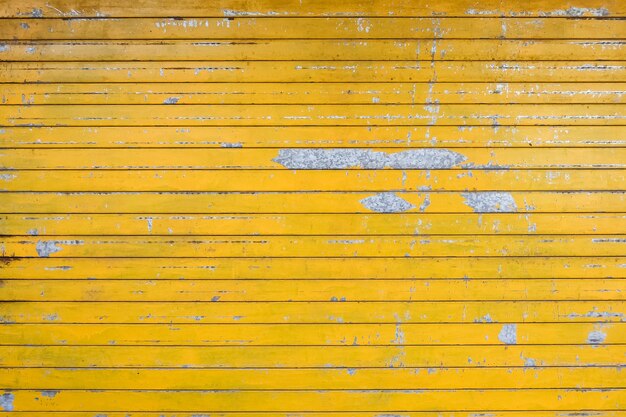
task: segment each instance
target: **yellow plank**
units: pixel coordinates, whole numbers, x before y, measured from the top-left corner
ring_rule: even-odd
[[[539,322],[613,322],[626,321],[626,301],[492,302],[485,301],[471,302],[412,302],[293,302],[237,303],[218,302],[209,303],[178,302],[174,303],[152,302],[119,302],[115,303],[99,302],[13,302],[0,304],[0,322],[7,323],[164,323],[379,323],[451,323],[500,322],[506,321],[526,323]]]
[[[626,78],[626,64],[622,61],[544,61],[528,62],[508,60],[504,61],[469,61],[465,62],[451,61],[418,62],[396,61],[254,61],[140,62],[23,62],[5,63],[0,68],[0,77],[4,82],[21,83],[47,82],[64,83],[89,82],[93,83],[110,82],[136,83],[157,82],[163,83],[180,82],[267,82],[460,82],[566,82],[624,82]]]
[[[58,235],[213,235],[363,235],[476,234],[607,234],[626,231],[626,214],[585,213],[581,214],[488,214],[384,214],[254,214],[193,215],[185,214],[157,215],[147,214],[8,214],[0,215],[0,228],[6,235],[35,235],[39,236]]]
[[[492,280],[476,279],[386,280],[363,279],[335,280],[314,279],[310,280],[248,280],[244,279],[222,280],[193,280],[189,278],[177,280],[136,280],[127,275],[121,280],[51,280],[13,279],[4,281],[0,300],[44,302],[63,301],[89,301],[198,302],[322,301],[342,302],[367,301],[487,301],[580,300],[601,301],[626,299],[623,289],[624,280],[616,278],[602,279],[508,279]],[[47,271],[54,271],[73,264],[72,260],[62,260],[58,268],[50,267]],[[384,260],[391,268],[399,262]],[[428,264],[421,260],[414,265]],[[110,259],[103,262],[114,263],[115,259]],[[529,260],[528,270],[533,267]],[[98,262],[93,262],[95,271]]]
[[[329,18],[293,18],[289,19],[266,17],[262,19],[252,18],[153,18],[145,17],[122,19],[76,19],[70,20],[55,18],[36,20],[26,18],[0,20],[0,39],[26,40],[41,39],[121,39],[253,39],[257,38],[274,39],[330,39],[334,38],[349,39],[402,38],[423,39],[444,38],[468,39],[479,38],[502,39],[595,39],[600,37],[606,39],[626,39],[626,26],[622,20],[555,18],[492,18],[476,17],[470,20],[462,18],[420,18],[378,17],[358,18],[339,17]]]
[[[603,191],[622,190],[626,181],[626,170],[611,169],[599,170],[576,169],[550,170],[470,170],[321,170],[239,170],[235,171],[211,170],[129,170],[125,171],[75,170],[56,171],[38,170],[6,171],[0,178],[0,191],[158,191],[177,192],[181,191],[246,192],[260,191],[267,192],[292,191],[367,191],[371,192],[416,191],[452,191],[465,192],[482,191]],[[506,193],[499,193],[496,198],[503,203],[492,209],[496,211],[513,211],[514,207]],[[461,196],[471,202],[475,200],[489,200],[494,194],[465,194]],[[279,206],[274,208],[274,212],[282,211]]]
[[[447,235],[395,236],[242,236],[137,236],[40,236],[0,237],[0,245],[5,255],[22,258],[33,257],[161,257],[165,255],[172,258],[181,257],[396,257],[496,257],[517,256],[522,257],[545,256],[619,256],[624,254],[626,247],[626,234],[593,235],[575,235],[508,236],[504,235],[462,236]]]
[[[28,192],[7,192],[0,194],[0,201],[5,212],[30,213],[176,213],[184,207],[185,213],[213,214],[238,213],[369,213],[385,211],[385,207],[379,207],[362,202],[366,199],[379,196],[366,192],[284,192],[216,193],[199,191],[195,192]],[[472,206],[466,197],[480,195],[448,192],[399,192],[392,194],[409,203],[398,208],[411,212],[441,213],[504,212],[519,212],[523,213],[540,212],[554,213],[583,212],[626,212],[626,192],[621,191],[601,192],[572,192],[514,192],[498,195],[507,199],[509,204],[499,204],[496,198],[493,205]]]
[[[463,168],[482,169],[504,168],[511,169],[584,168],[626,168],[626,148],[613,149],[609,148],[589,149],[583,148],[561,149],[557,148],[539,149],[528,148],[488,149],[483,148],[467,149],[431,149],[399,150],[395,148],[346,149],[338,148],[321,150],[316,148],[260,149],[230,149],[110,149],[105,152],[99,149],[0,149],[0,167],[4,169],[227,169],[347,169],[351,168],[374,169],[459,169]]]
[[[35,411],[91,410],[122,411],[126,410],[143,411],[175,410],[202,411],[207,410],[224,411],[361,411],[376,410],[382,412],[400,410],[414,411],[451,410],[525,410],[529,409],[546,410],[588,409],[588,404],[593,404],[595,409],[604,410],[622,409],[626,404],[626,391],[622,389],[594,390],[544,389],[523,389],[519,390],[469,390],[461,391],[449,390],[363,391],[168,391],[97,391],[65,390],[56,392],[24,391],[12,391],[14,410]]]
[[[561,417],[565,414],[574,415],[575,411],[566,412],[562,411],[547,411],[533,410],[524,412],[514,411],[489,411],[489,414],[494,417],[516,417],[520,416],[545,417]],[[105,414],[110,417],[196,417],[201,414],[193,412],[107,412]],[[414,411],[410,412],[403,412],[402,415],[409,417],[456,417],[461,416],[474,417],[477,413],[473,411],[467,411],[461,412],[455,411],[451,412],[431,411],[427,412],[421,411]],[[382,414],[378,412],[330,412],[307,412],[306,415],[312,417],[374,417]],[[262,415],[267,415],[289,417],[293,415],[293,412],[215,412],[210,415],[220,417],[250,417]],[[66,416],[68,412],[42,411],[26,411],[22,412],[12,412],[12,415],[26,417],[51,417]],[[626,416],[626,411],[591,410],[587,412],[599,417],[621,417]],[[76,412],[72,411],[72,416],[81,417],[92,417],[94,412]]]
[[[472,0],[446,0],[435,3],[424,0],[419,0],[408,3],[403,2],[348,0],[339,3],[328,0],[286,0],[279,3],[272,0],[258,0],[252,3],[245,0],[233,0],[215,3],[199,3],[193,0],[181,0],[173,4],[167,2],[143,0],[130,4],[112,0],[55,0],[51,1],[37,0],[22,0],[18,2],[5,2],[0,7],[0,17],[123,17],[146,16],[156,17],[185,16],[189,17],[302,16],[427,16],[439,17],[443,16],[490,17],[513,16],[536,17],[616,17],[626,15],[626,7],[618,0],[588,0],[582,1],[560,0],[538,0],[531,4],[494,0],[487,0],[479,2]]]
[[[600,105],[586,104],[552,105],[521,104],[511,105],[430,104],[422,105],[387,105],[383,106],[361,105],[310,105],[250,106],[244,105],[212,106],[191,104],[182,106],[172,105],[68,105],[26,106],[8,105],[0,107],[0,124],[6,126],[52,126],[56,125],[75,126],[121,126],[132,125],[155,126],[245,126],[334,125],[429,125],[463,126],[486,125],[496,127],[503,125],[620,125],[626,121],[626,106],[622,104]]]
[[[92,84],[4,84],[1,99],[3,104],[177,104],[304,104],[366,104],[465,103],[548,103],[552,104],[573,103],[620,103],[626,91],[626,84],[622,83],[437,83],[318,83],[314,84],[300,83],[281,84],[277,83],[161,83],[136,84],[122,83]]]
[[[21,259],[3,257],[0,277],[14,279],[64,279],[83,278],[106,279],[130,279],[134,278],[157,279],[307,279],[327,278],[332,279],[367,278],[390,279],[423,278],[576,278],[626,278],[626,257],[596,257],[528,258],[524,257],[474,258],[470,264],[466,258],[422,259],[398,258],[391,262],[384,258],[354,259],[331,258],[217,259],[134,259],[130,258],[94,259],[65,259],[43,258]],[[327,299],[336,294],[329,294]]]
[[[242,345],[364,345],[453,345],[568,344],[626,344],[626,323],[536,323],[502,324],[498,323],[430,324],[397,323],[393,324],[246,324],[182,324],[3,324],[3,345],[25,344],[30,345],[179,345],[225,346]]]
[[[26,369],[6,368],[0,369],[0,383],[4,389],[53,390],[78,389],[119,390],[123,389],[138,390],[203,390],[209,387],[213,389],[230,390],[244,389],[248,390],[331,389],[365,390],[378,389],[408,390],[426,387],[430,389],[483,389],[504,388],[508,389],[547,388],[623,388],[620,368],[574,367],[570,368],[440,368],[418,369],[283,369],[279,370],[265,369],[157,369],[137,370],[113,369]]]
[[[290,346],[283,347],[241,346],[217,347],[155,346],[79,346],[0,346],[0,364],[4,367],[53,367],[76,368],[113,367],[213,368],[244,367],[278,368],[301,367],[328,368],[337,367],[351,368],[453,367],[480,368],[496,366],[508,367],[563,366],[624,366],[626,351],[625,345],[518,345],[484,346],[332,346],[316,347]]]
[[[471,126],[464,127],[442,126],[395,126],[391,127],[359,126],[335,126],[331,128],[315,126],[265,127],[220,127],[190,126],[182,128],[172,127],[10,127],[0,129],[0,147],[35,147],[39,148],[56,147],[179,147],[183,148],[206,147],[268,147],[289,148],[316,147],[323,148],[386,147],[407,148],[420,147],[447,148],[498,147],[617,147],[626,145],[621,126],[498,126]],[[17,88],[28,88],[27,84]]]
[[[626,42],[619,40],[525,40],[477,39],[465,40],[363,39],[354,40],[270,39],[222,40],[209,38],[209,40],[107,40],[88,40],[5,41],[0,49],[0,59],[10,61],[175,61],[294,60],[312,61],[321,60],[380,60],[440,60],[455,61],[478,60],[580,60],[609,61],[623,58],[626,48]]]
[[[563,411],[525,411],[521,412],[517,411],[490,411],[487,413],[494,417],[518,417],[522,416],[543,417],[561,417],[564,415],[575,415],[576,411],[571,411],[567,413]],[[199,413],[193,412],[106,412],[107,417],[198,417]],[[413,417],[456,417],[461,416],[474,417],[477,413],[470,411],[461,412],[455,411],[451,412],[431,411],[429,412],[419,411],[413,412],[402,412],[402,416]],[[381,414],[378,412],[307,412],[306,415],[312,417],[375,417]],[[212,416],[223,417],[250,417],[262,415],[267,415],[289,417],[293,415],[293,412],[272,412],[268,413],[260,412],[216,412],[211,414]],[[50,417],[67,416],[67,412],[43,411],[12,412],[12,415],[24,417]],[[621,417],[626,416],[626,411],[589,410],[588,412],[599,417]],[[94,417],[94,412],[78,412],[72,411],[72,416],[79,417]]]

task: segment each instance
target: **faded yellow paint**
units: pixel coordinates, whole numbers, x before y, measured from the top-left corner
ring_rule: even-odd
[[[540,0],[532,2],[456,0],[426,1],[235,0],[219,1],[9,0],[0,3],[0,303],[0,415],[30,417],[251,417],[255,416],[358,417],[553,417],[576,416],[626,417],[626,245],[625,2],[616,0]]]

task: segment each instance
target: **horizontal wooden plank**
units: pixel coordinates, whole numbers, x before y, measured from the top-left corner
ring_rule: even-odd
[[[221,259],[191,258],[184,259],[164,258],[143,259],[139,258],[83,259],[76,258],[72,259],[37,258],[23,259],[3,257],[0,278],[17,279],[82,279],[86,278],[103,279],[130,279],[134,278],[155,279],[314,279],[322,278],[335,279],[368,278],[372,279],[445,278],[626,278],[626,257],[565,257],[535,258],[517,257],[475,258],[468,264],[467,258],[421,259],[396,258],[391,262],[384,258],[351,259],[347,258],[281,258],[265,259],[243,258],[239,259],[225,258]]]
[[[622,61],[540,61],[528,62],[508,60],[504,61],[475,61],[469,62],[447,61],[341,61],[207,61],[185,62],[172,61],[164,62],[22,62],[4,63],[0,69],[0,77],[4,82],[19,83],[74,83],[78,82],[97,83],[107,82],[140,83],[155,82],[161,83],[182,82],[269,82],[458,82],[567,82],[626,82],[626,63]]]
[[[399,192],[392,194],[387,193],[378,195],[365,192],[249,192],[221,193],[199,191],[195,192],[7,192],[0,194],[4,212],[27,213],[153,213],[175,213],[184,208],[186,214],[282,213],[366,213],[394,211],[437,213],[468,213],[511,212],[530,213],[537,212],[556,213],[595,212],[626,212],[626,192],[621,191],[601,192],[515,192],[496,194],[480,194],[444,192]],[[467,198],[484,196],[484,204],[474,204],[474,199]],[[387,199],[390,206],[368,203],[372,197],[383,204]],[[392,196],[398,197],[409,204],[390,204],[401,202]]]
[[[454,367],[477,368],[500,366],[508,367],[567,366],[623,366],[626,362],[626,347],[621,345],[507,345],[485,346],[334,346],[315,347],[291,346],[287,347],[235,346],[224,347],[144,346],[79,346],[0,346],[0,364],[4,367],[62,367],[66,368],[127,367],[141,368],[156,367],[193,369],[198,368],[294,368],[331,368],[335,367],[352,368]]]
[[[480,410],[489,412],[490,417],[552,417],[575,416],[578,411],[502,411]],[[64,417],[68,416],[77,417],[94,417],[94,412],[86,411],[13,411],[12,415],[23,417]],[[198,417],[199,413],[191,412],[152,412],[146,411],[132,412],[106,412],[107,417]],[[408,417],[475,417],[476,412],[470,411],[461,412],[457,411],[411,411],[407,412],[403,411],[402,415]],[[304,412],[298,413],[310,417],[376,417],[382,413],[373,411],[349,412],[340,411],[330,412]],[[211,413],[212,416],[221,417],[254,417],[260,414],[266,417],[290,417],[293,412],[232,412],[221,412]],[[590,410],[586,412],[598,417],[626,417],[626,411]]]
[[[563,301],[589,300],[594,302],[611,300],[624,301],[624,279],[614,278],[602,279],[589,277],[578,279],[477,279],[473,278],[416,280],[412,279],[398,280],[351,279],[335,280],[322,279],[300,280],[250,280],[235,278],[228,280],[161,279],[151,280],[133,279],[131,274],[121,279],[107,280],[86,279],[74,280],[16,279],[4,280],[0,300],[6,301],[56,302],[60,301],[157,302],[214,302],[315,301],[319,302],[392,301],[410,302],[415,301],[530,301],[538,300]],[[398,262],[385,261],[390,269]],[[48,271],[60,270],[63,264],[56,268],[49,267]],[[114,264],[115,258],[103,262]],[[528,261],[528,270],[532,270],[532,263]],[[414,265],[428,264],[420,261]],[[98,262],[93,262],[95,271]],[[64,259],[65,264],[73,264]],[[468,275],[473,272],[468,267]]]
[[[126,411],[124,412],[104,412],[109,417],[196,417],[200,414],[196,412],[138,412]],[[515,411],[504,411],[488,412],[494,417],[518,417],[524,415],[535,417],[560,417],[564,415],[574,415],[575,411],[546,411],[534,410],[525,412]],[[76,417],[93,417],[95,412],[57,411],[24,411],[20,412],[12,412],[12,415],[23,417],[54,417],[70,415]],[[477,412],[473,411],[455,412],[428,411],[430,412],[418,411],[404,412],[401,415],[409,417],[445,417],[466,416],[470,417]],[[380,414],[379,412],[301,412],[298,414],[304,414],[308,417],[339,417],[340,415],[346,417],[374,417]],[[244,417],[263,416],[269,414],[276,416],[289,417],[294,412],[216,412],[210,414],[219,417]],[[626,416],[626,411],[589,410],[594,416],[603,417],[621,417]]]
[[[66,390],[47,392],[22,390],[11,392],[13,410],[36,411],[90,410],[121,411],[131,409],[135,411],[154,411],[184,409],[190,411],[214,410],[219,411],[359,411],[376,410],[382,412],[401,410],[415,411],[452,410],[478,410],[501,409],[506,410],[549,409],[566,410],[579,408],[586,409],[590,403],[600,410],[623,409],[626,404],[626,390],[620,389],[601,390],[569,389],[521,389],[517,390],[495,390],[491,391],[469,390],[460,392],[455,390],[357,391],[246,391],[108,391]]]
[[[179,147],[184,148],[207,147],[250,147],[305,148],[312,147],[323,148],[342,147],[346,148],[373,147],[411,148],[418,147],[447,148],[500,147],[614,147],[626,146],[621,126],[498,126],[466,126],[462,127],[442,126],[335,126],[331,128],[319,126],[257,127],[215,127],[201,126],[171,127],[9,127],[0,129],[0,147],[30,147],[42,148],[53,147],[109,147],[113,148],[134,147]],[[3,86],[12,89],[12,84]],[[28,88],[27,84],[18,88]]]
[[[42,237],[34,236],[0,237],[0,245],[5,255],[22,258],[33,257],[87,257],[92,258],[125,257],[208,257],[212,258],[225,257],[375,257],[495,257],[518,256],[522,257],[551,256],[622,256],[626,251],[626,235],[621,234],[591,236],[585,235],[523,235],[507,236],[503,235],[463,236],[446,235],[394,236],[227,236],[212,235],[208,236],[54,236]]]
[[[61,84],[4,84],[1,99],[3,104],[25,104],[30,105],[49,104],[304,104],[349,104],[486,103],[496,104],[513,103],[548,103],[552,104],[575,103],[620,103],[626,91],[626,84],[620,83],[436,83],[320,83],[313,84],[300,83],[239,83],[149,83]]]
[[[451,323],[504,322],[536,323],[545,322],[613,322],[626,321],[626,301],[568,301],[518,302],[405,302],[245,302],[241,303],[215,302],[204,303],[200,302],[52,302],[5,302],[1,304],[0,322],[5,323],[163,323],[378,323]]]
[[[620,369],[615,367],[574,367],[570,368],[476,368],[382,369],[233,369],[151,369],[147,370],[129,369],[36,369],[0,368],[0,383],[4,389],[53,390],[78,389],[119,390],[203,390],[207,387],[218,390],[317,390],[322,389],[365,390],[387,389],[398,390],[412,390],[427,387],[431,389],[495,389],[562,388],[578,389],[587,388],[623,388]]]
[[[579,148],[566,149],[554,148],[513,148],[491,149],[484,148],[464,149],[416,149],[400,151],[396,148],[345,149],[341,148],[322,149],[312,148],[260,149],[110,149],[104,152],[100,149],[0,149],[0,169],[227,169],[235,170],[252,169],[348,169],[352,168],[369,169],[459,169],[464,168],[479,169],[493,169],[616,168],[626,168],[626,148],[601,148],[597,149]]]
[[[39,324],[4,324],[2,345],[105,345],[109,344],[124,345],[200,345],[205,346],[262,345],[461,345],[560,344],[626,344],[626,323],[534,323],[506,324],[494,323],[434,324],[398,323],[392,324],[245,324]]]
[[[25,18],[0,20],[0,39],[21,40],[67,39],[71,40],[90,39],[251,39],[261,38],[268,39],[330,39],[334,38],[349,39],[403,38],[420,39],[472,39],[477,38],[500,39],[594,39],[600,37],[607,39],[626,39],[626,26],[621,20],[607,19],[544,18],[540,17],[533,19],[476,17],[470,20],[463,18],[432,18],[372,17],[366,18],[344,17],[322,18],[280,18],[266,17],[262,19],[241,17],[235,19],[227,17],[199,18],[139,18],[122,19],[74,19],[70,21],[62,18],[49,18],[41,21]]]
[[[626,233],[626,214],[587,213],[583,214],[505,214],[420,214],[416,213],[344,214],[252,214],[199,215],[179,214],[164,215],[146,214],[30,214],[0,214],[0,229],[6,235],[35,235],[39,236],[60,235],[184,235],[188,236],[203,235],[390,235],[446,234],[451,235],[482,234],[609,234],[617,231]]]
[[[379,192],[389,193],[396,191],[462,191],[471,206],[494,205],[493,211],[515,211],[515,206],[505,191],[621,191],[626,183],[626,170],[611,169],[599,170],[576,169],[548,170],[466,170],[282,170],[241,170],[237,171],[205,170],[67,170],[60,171],[40,170],[19,170],[5,171],[0,178],[0,191],[154,191],[177,192],[181,191],[218,192],[340,191]],[[467,194],[475,191],[497,191],[497,193]],[[500,205],[489,204],[490,200],[497,200]],[[278,206],[273,212],[283,211]]]
[[[474,0],[448,0],[432,3],[425,0],[420,0],[409,3],[402,2],[349,0],[338,3],[329,0],[313,1],[286,0],[278,4],[270,0],[261,0],[251,3],[245,0],[232,0],[216,3],[198,3],[193,0],[182,0],[173,5],[166,2],[142,0],[131,5],[112,0],[55,0],[51,1],[37,0],[23,0],[19,2],[9,2],[0,6],[0,17],[132,17],[136,16],[165,17],[175,16],[204,17],[222,17],[309,16],[420,16],[429,17],[458,16],[475,17],[486,16],[490,17],[513,16],[536,17],[616,17],[626,15],[626,7],[618,0],[588,0],[582,1],[560,0],[536,0],[532,5],[490,0],[478,2]]]
[[[183,106],[169,105],[65,105],[31,106],[7,105],[0,107],[0,126],[124,126],[128,125],[151,126],[236,126],[341,125],[448,125],[452,126],[479,125],[497,126],[504,125],[619,125],[626,123],[626,105],[620,104],[595,105],[591,104],[548,105],[532,104],[500,105],[440,104],[414,105],[386,105],[382,106],[360,105],[261,105],[257,106],[237,105],[200,105],[191,104]]]
[[[0,59],[7,61],[194,61],[202,60],[215,61],[286,60],[290,61],[305,60],[404,60],[408,61],[421,60],[465,61],[470,60],[516,60],[523,61],[546,60],[593,60],[597,62],[623,59],[626,48],[626,42],[622,40],[557,40],[448,39],[426,40],[404,39],[400,40],[382,39],[335,40],[331,39],[318,40],[312,39],[264,39],[224,40],[210,38],[199,40],[89,40],[3,41],[3,46],[0,50]]]

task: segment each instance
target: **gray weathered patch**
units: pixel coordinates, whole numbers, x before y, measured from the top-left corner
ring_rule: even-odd
[[[230,142],[223,142],[219,145],[223,148],[242,148],[243,146],[244,145],[240,142],[234,142],[228,143]]]
[[[606,334],[603,332],[598,330],[594,330],[594,331],[589,332],[587,339],[587,343],[592,344],[599,344],[603,343],[606,339]]]
[[[608,9],[603,7],[597,8],[590,8],[572,7],[567,8],[569,9],[561,10],[555,10],[549,15],[553,16],[557,16],[580,17],[585,16],[604,17],[609,15],[610,13]]]
[[[372,211],[382,213],[394,213],[405,212],[415,207],[412,204],[398,196],[392,192],[383,192],[370,197],[365,198],[359,201],[364,207]]]
[[[43,10],[38,8],[34,8],[31,13],[31,16],[34,18],[42,18],[43,16]]]
[[[53,398],[57,395],[59,391],[53,390],[43,390],[42,392],[41,390],[41,395],[46,397]]]
[[[485,213],[494,212],[517,212],[517,206],[511,194],[507,192],[466,192],[461,194],[465,200],[465,204],[473,209],[473,211],[478,213],[487,212]]]
[[[10,392],[6,392],[0,396],[0,410],[5,411],[13,411],[14,407],[14,394]]]
[[[178,97],[169,97],[164,100],[163,104],[176,104],[181,99]]]
[[[504,324],[502,328],[498,335],[498,339],[503,343],[508,345],[517,343],[517,324]]]
[[[38,256],[43,257],[48,257],[52,254],[61,251],[63,248],[60,246],[56,246],[61,244],[68,245],[81,245],[85,242],[81,240],[57,240],[45,241],[41,240],[36,243],[36,249]]]
[[[351,168],[374,169],[392,168],[397,169],[447,169],[465,161],[466,157],[456,152],[444,149],[419,149],[390,153],[376,151],[364,149],[280,149],[277,157],[272,160],[289,169],[342,169]]]
[[[63,247],[57,246],[58,241],[41,241],[41,240],[36,243],[36,250],[39,257],[48,257],[52,254],[61,251]]]
[[[474,320],[475,323],[493,323],[493,319],[491,317],[489,313],[488,313],[480,317],[479,317],[475,319]]]

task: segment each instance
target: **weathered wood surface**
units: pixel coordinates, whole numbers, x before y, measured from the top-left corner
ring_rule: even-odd
[[[0,4],[0,413],[28,417],[295,417],[626,417],[626,135],[626,20],[626,3],[617,0],[487,1],[238,0],[218,1],[6,0]]]

